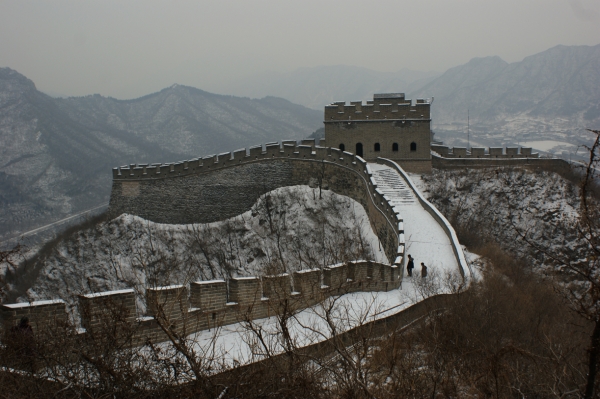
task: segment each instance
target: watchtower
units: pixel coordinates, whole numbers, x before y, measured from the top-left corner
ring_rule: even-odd
[[[354,153],[369,161],[373,161],[378,157],[387,158],[398,162],[406,171],[431,173],[431,155],[430,151],[431,135],[430,101],[418,98],[413,106],[411,99],[405,99],[405,93],[385,93],[374,95],[373,100],[363,104],[361,100],[352,102],[348,105],[344,102],[335,102],[325,107],[324,114],[325,136],[325,145]]]

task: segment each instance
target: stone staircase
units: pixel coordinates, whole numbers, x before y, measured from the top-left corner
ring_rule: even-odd
[[[393,206],[404,206],[414,204],[417,202],[415,197],[412,191],[398,173],[391,169],[391,168],[374,164],[370,164],[374,179],[380,191],[390,199],[390,203]]]

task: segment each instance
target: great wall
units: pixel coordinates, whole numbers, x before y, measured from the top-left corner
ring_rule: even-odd
[[[155,319],[159,314],[177,324],[184,325],[187,333],[242,321],[266,317],[277,312],[283,300],[291,300],[296,309],[313,305],[331,295],[361,291],[386,291],[399,288],[402,283],[405,247],[403,218],[389,193],[383,193],[371,166],[361,158],[350,153],[314,145],[314,141],[305,141],[300,145],[286,142],[258,147],[167,165],[133,165],[113,169],[113,191],[110,208],[111,214],[131,213],[154,221],[170,223],[208,222],[239,214],[249,208],[259,196],[278,187],[301,184],[317,186],[351,197],[363,205],[390,261],[388,265],[362,261],[327,267],[322,270],[306,270],[294,272],[292,276],[267,276],[215,281],[193,282],[186,286],[150,287],[142,295],[146,302],[147,313],[142,315],[136,307],[136,293],[132,290],[79,295],[79,315],[83,334],[103,324],[102,317],[109,317],[105,310],[115,306],[125,312],[127,321],[136,327],[136,342],[141,343],[149,339],[161,341],[167,338]],[[61,300],[2,305],[4,324],[15,324],[23,315],[29,315],[35,328],[42,328],[53,323],[67,321],[66,303]],[[443,217],[419,193],[418,200],[442,224],[452,243],[460,272],[464,274],[467,265],[453,230]],[[379,163],[390,165],[403,173],[395,163],[381,159]],[[263,185],[257,185],[251,176],[262,176]],[[226,194],[228,201],[215,200]],[[178,199],[176,193],[181,193],[183,198]]]
[[[272,276],[233,278],[228,280],[199,281],[184,285],[161,287],[147,287],[144,296],[146,313],[142,315],[136,304],[136,292],[132,289],[79,295],[78,314],[80,321],[79,335],[97,334],[110,323],[116,320],[129,325],[131,345],[139,345],[149,342],[160,342],[169,340],[157,320],[167,323],[178,331],[184,331],[188,334],[249,320],[260,319],[278,314],[283,307],[295,311],[311,306],[330,296],[362,291],[387,291],[399,288],[401,280],[398,266],[364,261],[358,261],[340,265],[333,265],[325,269],[305,270],[294,272],[293,279],[287,274]],[[2,305],[4,322],[12,326],[24,316],[28,316],[35,331],[42,331],[67,322],[68,314],[64,300],[50,300],[25,303]]]
[[[5,328],[15,324],[23,316],[29,316],[36,331],[70,319],[80,326],[79,333],[83,336],[100,328],[118,311],[135,331],[131,344],[166,341],[168,337],[157,320],[167,320],[172,327],[188,334],[246,320],[264,318],[280,313],[283,308],[298,310],[312,306],[326,298],[354,292],[387,291],[402,288],[407,247],[424,252],[445,252],[444,270],[458,272],[467,280],[471,273],[453,228],[441,213],[425,199],[398,162],[380,157],[366,161],[363,157],[337,148],[321,146],[312,140],[293,141],[289,140],[169,164],[131,164],[113,169],[113,186],[108,213],[113,218],[126,212],[154,222],[173,224],[208,223],[236,216],[250,209],[259,197],[279,187],[303,185],[325,189],[350,197],[363,206],[388,258],[389,264],[360,261],[326,267],[322,269],[296,271],[292,275],[262,276],[195,282],[165,287],[147,287],[144,293],[132,289],[79,295],[77,311],[68,310],[64,300],[54,300],[2,305],[1,312]],[[335,103],[325,108],[325,122],[342,132],[353,131],[352,123],[367,122],[372,127],[377,120],[405,133],[419,121],[429,126],[429,102],[418,100],[414,106],[402,96],[397,104],[384,104],[390,95],[375,99],[373,104]],[[419,141],[419,152],[405,160],[410,168],[429,170],[425,163],[441,168],[517,165],[539,167],[557,166],[557,160],[541,159],[528,148],[490,148],[487,152],[482,148],[449,148],[442,145],[427,145],[428,158],[421,157],[422,146]],[[423,238],[423,224],[436,231]],[[141,298],[146,303],[140,309],[136,304]],[[353,119],[352,115],[361,115],[361,120]],[[417,140],[409,135],[404,141]],[[333,141],[330,136],[323,144]]]

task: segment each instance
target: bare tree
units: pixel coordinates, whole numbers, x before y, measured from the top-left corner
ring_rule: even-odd
[[[20,261],[23,259],[23,248],[19,243],[11,249],[0,251],[0,302],[1,304],[6,295],[9,288],[9,284],[7,280],[7,276],[14,274]]]
[[[546,256],[555,266],[560,267],[564,274],[558,282],[559,290],[563,293],[571,308],[582,317],[592,323],[593,327],[589,339],[586,383],[581,395],[586,399],[593,398],[597,387],[598,364],[600,360],[600,201],[598,195],[598,166],[600,162],[600,131],[587,129],[595,134],[596,138],[591,146],[585,146],[589,154],[588,162],[583,166],[583,177],[579,185],[579,199],[578,218],[574,227],[578,234],[578,238],[584,245],[587,253],[584,259],[579,257],[575,258],[569,256],[559,249],[548,247],[544,242],[534,241],[528,231],[520,233],[521,237],[531,246]]]

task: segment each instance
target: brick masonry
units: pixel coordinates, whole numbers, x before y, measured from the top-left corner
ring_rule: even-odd
[[[187,287],[183,286],[171,286],[167,287],[146,288],[146,300],[148,312],[150,315],[164,317],[169,320],[173,320],[180,319],[185,312],[187,312],[188,306],[188,300]]]
[[[168,340],[163,328],[170,329],[178,334],[188,334],[250,319],[264,318],[284,311],[294,312],[315,304],[330,296],[362,291],[386,291],[399,288],[402,283],[396,266],[364,261],[349,264],[335,265],[322,271],[318,269],[295,272],[293,278],[295,292],[291,292],[292,280],[289,275],[237,278],[229,280],[199,281],[190,284],[188,297],[188,286],[153,287],[145,290],[147,316],[137,317],[141,312],[136,307],[136,298],[133,289],[83,295],[79,296],[79,315],[83,329],[79,332],[84,337],[86,333],[95,339],[104,332],[112,332],[114,323],[119,323],[119,339],[130,339],[130,345],[140,345],[148,341],[159,342]],[[58,324],[66,324],[68,319],[64,301],[57,300],[5,305],[1,305],[0,312],[5,330],[17,324],[22,316],[28,316],[35,331],[39,332]],[[321,284],[328,279],[336,282],[329,286]]]
[[[368,161],[374,161],[379,157],[393,160],[397,162],[407,171],[420,173],[431,173],[431,157],[430,153],[431,133],[430,103],[419,98],[414,104],[401,93],[375,94],[373,101],[368,101],[366,105],[359,101],[347,103],[343,102],[337,102],[325,107],[324,115],[325,133],[325,145],[330,147],[341,148],[360,155]]]
[[[128,323],[133,323],[137,317],[136,311],[135,294],[133,289],[124,290],[95,294],[79,295],[79,310],[81,317],[81,325],[88,330],[94,329],[103,328],[105,321],[118,319],[123,322]]]
[[[374,230],[380,239],[390,263],[403,265],[404,237],[401,231],[402,218],[372,183],[370,168],[363,158],[336,149],[313,146],[314,141],[305,141],[310,145],[276,144],[166,165],[131,165],[113,169],[113,186],[109,210],[113,217],[127,212],[160,223],[191,223],[210,222],[234,216],[249,210],[260,196],[278,187],[297,185],[318,186],[352,198],[364,207]],[[372,272],[378,265],[366,261],[350,265],[339,265],[326,272],[335,275],[335,289],[323,284],[324,272],[317,270],[295,272],[292,279],[288,276],[279,276],[193,283],[188,286],[155,287],[147,289],[145,295],[147,316],[139,317],[140,312],[135,307],[135,296],[131,290],[79,296],[80,316],[83,327],[93,330],[115,316],[109,309],[122,309],[120,320],[130,325],[134,332],[131,345],[141,344],[149,340],[156,342],[167,340],[165,329],[186,334],[252,318],[260,318],[275,314],[283,309],[301,309],[318,302],[331,295],[360,291],[382,291],[399,288],[402,276],[391,271],[398,268],[394,265],[379,265],[390,270],[384,280]],[[34,327],[39,330],[52,324],[68,322],[64,301],[41,301],[32,303],[2,305],[1,313],[5,328],[15,325],[23,315],[28,315]],[[84,330],[80,334],[91,334]]]
[[[275,144],[266,146],[264,150],[260,147],[169,165],[158,166],[151,170],[149,166],[132,165],[114,169],[113,174],[113,186],[108,213],[115,217],[123,213],[133,214],[158,223],[185,224],[192,223],[208,223],[232,217],[249,210],[261,195],[280,187],[298,185],[320,186],[356,200],[364,207],[374,230],[380,239],[390,263],[398,257],[397,247],[405,244],[399,241],[398,224],[402,219],[384,197],[373,185],[367,163],[360,157],[331,148]],[[160,169],[166,170],[157,174]]]
[[[528,155],[513,157],[505,155],[490,156],[486,155],[485,157],[448,157],[432,156],[432,164],[434,168],[444,170],[474,168],[507,167],[520,167],[535,170],[543,170],[552,171],[561,174],[570,173],[572,169],[570,164],[565,160],[554,158],[539,158]]]
[[[211,281],[192,282],[190,285],[190,305],[194,308],[199,308],[207,312],[219,311],[223,309],[227,300],[227,283],[223,280],[215,280]]]
[[[23,316],[27,316],[34,331],[38,331],[49,326],[63,323],[67,321],[66,303],[61,300],[49,300],[47,301],[37,301],[29,303],[5,304],[0,307],[3,321],[3,325],[5,329],[17,324]]]
[[[469,149],[462,147],[450,147],[442,145],[432,144],[430,149],[435,152],[437,157],[452,159],[468,158],[469,159],[484,159],[488,161],[498,159],[508,159],[515,158],[520,159],[515,162],[527,162],[527,159],[534,159],[539,158],[539,153],[532,153],[532,148],[528,147],[489,147],[487,150],[483,147],[473,147]]]

